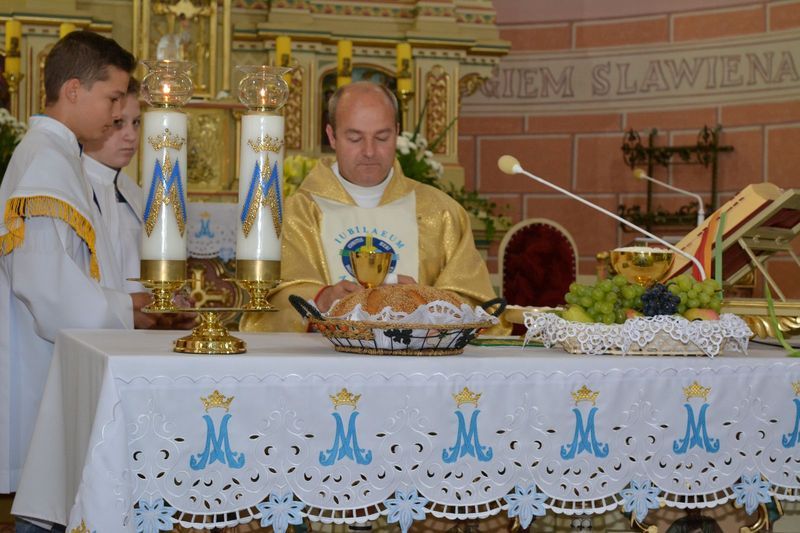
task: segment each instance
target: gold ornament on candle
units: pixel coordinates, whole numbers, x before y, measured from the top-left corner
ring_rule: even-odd
[[[337,44],[337,87],[341,87],[348,84],[352,81],[352,41],[346,40],[340,40]]]
[[[59,27],[59,38],[63,38],[70,33],[77,30],[76,25],[71,23],[62,23]]]

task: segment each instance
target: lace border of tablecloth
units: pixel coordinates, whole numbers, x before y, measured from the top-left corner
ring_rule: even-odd
[[[610,325],[567,321],[553,313],[525,313],[525,324],[528,330],[525,338],[526,343],[536,339],[548,347],[559,345],[572,353],[579,353],[592,355],[605,354],[636,355],[694,355],[704,354],[712,358],[725,349],[746,352],[749,338],[754,335],[745,322],[735,314],[722,314],[718,320],[690,321],[678,316],[637,317],[620,324]]]

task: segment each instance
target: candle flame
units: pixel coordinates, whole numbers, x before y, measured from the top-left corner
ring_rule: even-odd
[[[162,86],[162,92],[166,95],[167,95],[171,92],[171,88],[170,84],[166,83],[165,82]]]

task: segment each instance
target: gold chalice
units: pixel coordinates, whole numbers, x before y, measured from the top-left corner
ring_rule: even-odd
[[[350,251],[349,256],[354,274],[359,283],[366,288],[373,288],[381,285],[388,273],[393,255],[391,252],[380,252]]]
[[[675,256],[671,250],[662,248],[636,247],[624,247],[611,251],[611,263],[615,272],[623,276],[631,282],[647,287],[662,280],[672,265]]]

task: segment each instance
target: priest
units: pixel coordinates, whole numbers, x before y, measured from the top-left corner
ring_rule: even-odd
[[[270,295],[270,302],[280,310],[277,314],[245,314],[240,328],[252,331],[306,331],[306,324],[287,302],[291,294],[314,300],[321,311],[328,311],[333,302],[361,288],[353,279],[348,252],[359,249],[366,244],[382,251],[395,253],[395,260],[389,278],[400,283],[419,283],[453,291],[473,305],[495,297],[485,263],[475,247],[468,216],[464,209],[444,192],[405,177],[395,155],[398,128],[398,105],[395,96],[383,86],[368,82],[359,82],[343,86],[333,95],[329,103],[330,123],[325,130],[336,155],[336,162],[320,161],[306,178],[296,193],[287,199],[282,234],[281,278],[285,281]]]

